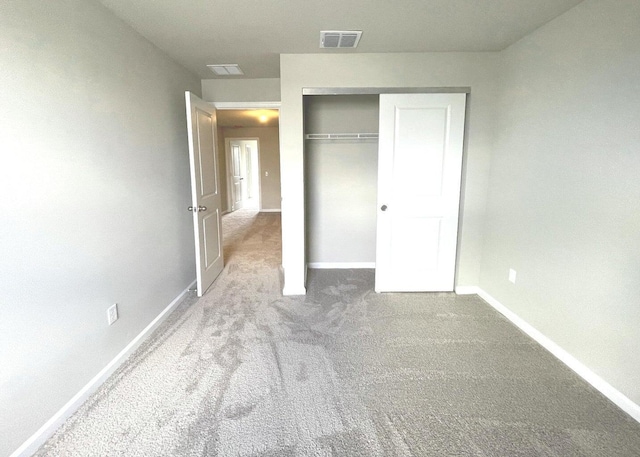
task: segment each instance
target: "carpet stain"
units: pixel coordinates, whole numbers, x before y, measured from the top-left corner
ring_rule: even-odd
[[[302,362],[299,366],[299,369],[297,374],[296,379],[299,382],[304,382],[308,381],[309,377],[308,368],[306,363]]]
[[[248,415],[256,408],[257,404],[253,403],[248,405],[234,405],[226,409],[223,415],[226,419],[236,420],[240,419]]]

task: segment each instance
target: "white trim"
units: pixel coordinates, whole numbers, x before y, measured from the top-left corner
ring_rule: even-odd
[[[367,95],[400,94],[415,94],[454,93],[471,93],[471,87],[302,87],[302,95]]]
[[[305,263],[304,273],[304,277],[303,284],[299,287],[287,285],[286,281],[285,270],[283,266],[284,265],[280,265],[280,269],[282,284],[283,285],[282,292],[283,296],[293,296],[306,295],[306,288],[305,286],[307,278],[307,268]]]
[[[251,109],[280,109],[281,105],[281,101],[273,101],[269,102],[210,102],[215,108],[220,110]]]
[[[307,268],[316,269],[375,269],[376,265],[375,262],[311,262],[307,264]]]
[[[480,289],[476,286],[456,286],[455,289],[455,293],[459,295],[472,295],[476,294],[479,295],[480,293]]]
[[[37,431],[9,456],[12,457],[25,457],[33,455],[57,430],[70,416],[76,412],[79,408],[127,359],[151,334],[168,316],[181,301],[191,288],[196,285],[196,281],[194,281],[185,289],[144,329],[112,360],[72,398]]]
[[[306,295],[306,289],[305,287],[297,288],[289,287],[285,286],[282,291],[283,296],[291,296]]]
[[[281,211],[281,209],[260,209],[259,212],[268,213],[280,213]]]
[[[606,397],[637,421],[640,422],[640,405],[638,405],[604,380],[585,365],[554,342],[506,307],[485,291],[478,287],[478,295],[486,302],[546,349],[553,355],[566,365]]]

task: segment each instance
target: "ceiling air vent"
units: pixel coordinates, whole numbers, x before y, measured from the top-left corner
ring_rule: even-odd
[[[206,66],[217,75],[220,76],[235,76],[244,75],[243,71],[240,68],[238,64],[212,64]]]
[[[320,48],[356,48],[362,35],[362,31],[320,31]]]

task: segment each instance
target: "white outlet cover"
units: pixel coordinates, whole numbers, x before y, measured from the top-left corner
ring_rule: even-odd
[[[516,280],[516,277],[517,273],[515,270],[511,269],[509,269],[509,275],[508,277],[509,281],[515,284]]]
[[[110,307],[109,307],[107,311],[108,325],[112,325],[118,318],[118,315],[117,304],[115,304]]]

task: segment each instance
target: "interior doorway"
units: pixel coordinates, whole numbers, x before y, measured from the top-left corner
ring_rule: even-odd
[[[261,206],[260,173],[260,168],[259,139],[255,138],[226,138],[226,154],[228,167],[228,178],[229,213],[240,209],[252,209],[259,210]]]
[[[246,103],[216,103],[219,145],[218,157],[224,214],[240,209],[250,209],[261,212],[280,212],[281,205],[280,184],[279,121],[279,102]]]

